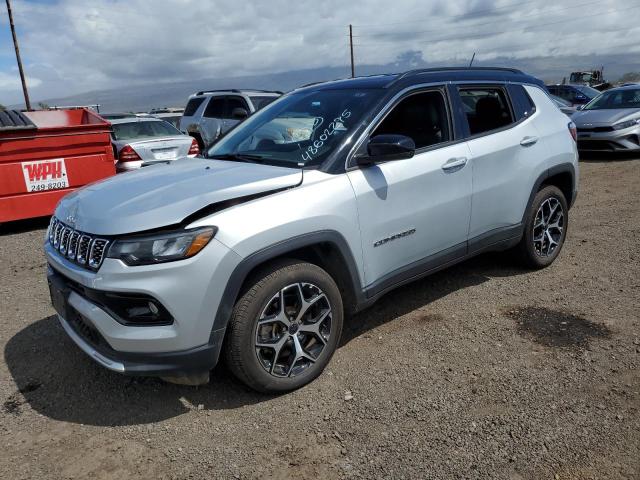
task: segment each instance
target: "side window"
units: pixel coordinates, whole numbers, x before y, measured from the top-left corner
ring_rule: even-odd
[[[550,94],[554,95],[558,96],[558,87],[556,86],[548,86],[547,88]]]
[[[225,97],[211,97],[205,109],[203,116],[209,118],[223,118],[225,113]]]
[[[398,134],[407,136],[413,139],[417,149],[426,147],[449,141],[451,137],[445,99],[440,91],[430,91],[410,95],[402,100],[396,105],[372,133],[372,137],[381,134]]]
[[[205,97],[197,97],[189,100],[186,106],[184,111],[183,116],[193,116],[199,107],[202,103],[204,101]]]
[[[573,93],[571,89],[567,87],[561,87],[558,96],[570,102],[574,101],[573,100]]]
[[[536,107],[526,90],[521,84],[508,84],[508,91],[509,95],[511,98],[513,107],[515,111],[515,115],[518,120],[529,117],[536,111]]]
[[[232,113],[234,109],[238,108],[242,108],[249,112],[250,111],[245,100],[241,97],[233,96],[229,96],[231,97],[227,97],[227,103],[226,110],[224,118],[228,118],[229,119],[233,118]]]
[[[510,125],[514,120],[507,99],[505,92],[502,88],[494,87],[482,87],[470,88],[461,88],[459,91],[464,107],[471,135],[474,135],[498,129]]]

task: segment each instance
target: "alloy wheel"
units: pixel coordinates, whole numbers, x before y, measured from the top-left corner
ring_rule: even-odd
[[[328,298],[319,287],[310,283],[301,282],[285,286],[268,301],[258,320],[255,331],[255,349],[259,362],[266,371],[277,377],[295,377],[303,372],[317,361],[327,344],[331,333],[332,310]]]
[[[558,199],[554,197],[550,197],[543,201],[538,210],[535,217],[533,229],[533,244],[535,253],[542,257],[547,257],[552,255],[559,246],[562,238],[564,226],[564,214],[562,205]]]

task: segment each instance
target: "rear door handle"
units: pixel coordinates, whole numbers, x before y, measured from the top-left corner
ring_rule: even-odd
[[[529,146],[533,145],[538,142],[538,137],[532,136],[527,136],[523,138],[520,143],[523,146]]]
[[[455,157],[449,159],[442,167],[443,171],[450,173],[459,170],[465,166],[467,162],[467,157]]]

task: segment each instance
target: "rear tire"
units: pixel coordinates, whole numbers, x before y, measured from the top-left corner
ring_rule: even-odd
[[[229,325],[224,354],[227,366],[237,378],[251,388],[264,393],[276,393],[294,390],[310,382],[320,375],[330,360],[339,342],[343,323],[343,308],[341,296],[337,285],[328,273],[316,265],[294,260],[287,260],[276,264],[256,275],[235,305]]]
[[[562,192],[558,187],[551,185],[546,185],[536,195],[525,216],[525,226],[523,236],[516,248],[523,263],[529,268],[538,269],[544,268],[551,264],[559,254],[565,241],[568,225],[568,209],[567,202]]]

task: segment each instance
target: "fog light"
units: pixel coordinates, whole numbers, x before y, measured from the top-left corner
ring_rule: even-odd
[[[158,308],[154,303],[150,301],[148,304],[148,307],[152,314],[155,316],[159,313],[159,309]]]

